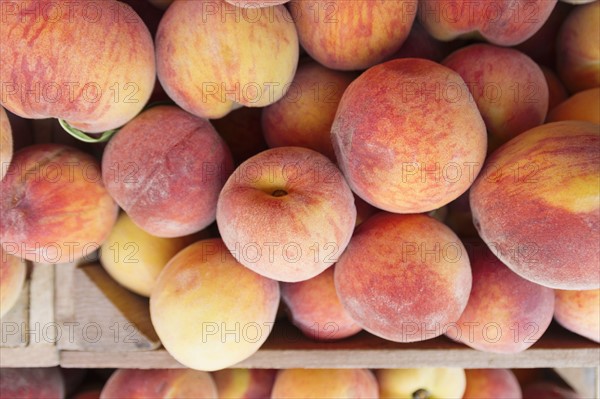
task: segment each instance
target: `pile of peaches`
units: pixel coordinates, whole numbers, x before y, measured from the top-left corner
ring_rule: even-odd
[[[313,340],[344,339],[362,330],[394,342],[416,342],[444,335],[481,351],[519,353],[537,342],[554,318],[568,330],[600,342],[600,1],[510,0],[182,0],[168,1],[64,0],[1,1],[0,80],[2,171],[0,210],[2,315],[14,304],[25,277],[24,260],[40,263],[86,262],[95,252],[111,277],[133,292],[150,298],[151,321],[167,352],[188,368],[209,371],[230,367],[257,352],[272,330],[281,298],[294,324]],[[53,142],[32,144],[25,139],[31,120],[56,118]]]

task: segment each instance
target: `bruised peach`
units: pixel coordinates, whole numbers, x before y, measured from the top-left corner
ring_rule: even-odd
[[[597,155],[597,149],[600,144],[600,125],[578,121],[566,121],[541,125],[517,136],[492,154],[488,160],[488,168],[477,178],[470,191],[470,203],[475,225],[481,237],[502,262],[522,277],[546,287],[573,290],[596,289],[600,287],[600,275],[597,268],[600,263],[600,248],[597,244],[600,240],[600,205],[597,181],[600,170],[600,159]]]
[[[131,399],[160,398],[178,398],[213,399],[217,397],[217,390],[212,376],[206,372],[187,369],[119,369],[114,372],[106,383],[100,395],[100,399],[117,399],[126,398]]]
[[[357,323],[366,330],[385,339],[400,342],[420,341],[442,335],[448,327],[458,319],[466,306],[471,288],[471,274],[469,261],[462,243],[450,229],[436,220],[423,214],[411,215],[398,215],[381,212],[358,226],[350,243],[336,264],[334,277],[336,289],[341,302]]]
[[[3,66],[0,70],[0,83],[3,89],[0,101],[4,107],[21,117],[39,119],[52,117],[65,119],[72,127],[92,133],[96,133],[118,128],[133,118],[145,106],[152,92],[155,80],[155,62],[153,41],[148,29],[139,16],[126,4],[113,0],[100,1],[88,0],[73,2],[66,0],[31,0],[15,2],[2,2],[2,38],[0,45]]]
[[[318,275],[308,280],[295,283],[281,283],[281,295],[289,310],[292,321],[305,335],[314,340],[332,340],[345,338],[359,332],[361,328],[341,304],[336,292],[334,282],[334,265]]]
[[[1,196],[0,212],[2,221],[0,228],[0,241],[5,252],[36,262],[45,263],[58,263],[73,262],[95,251],[108,236],[117,218],[118,207],[103,185],[98,162],[91,156],[78,150],[65,146],[50,144],[40,144],[24,148],[16,153],[5,177],[0,184]]]
[[[482,167],[487,147],[487,136],[484,122],[467,86],[458,73],[431,61],[419,59],[396,59],[376,66],[366,71],[350,84],[342,98],[332,128],[332,138],[337,161],[351,188],[361,198],[380,209],[397,213],[417,213],[426,212],[442,207],[459,196],[467,190]]]
[[[198,232],[214,222],[218,195],[233,167],[233,162],[229,149],[208,121],[194,116],[176,107],[170,106],[158,106],[145,111],[120,130],[111,140],[104,151],[102,166],[104,183],[115,200],[136,224],[150,234],[161,237],[178,237]]]

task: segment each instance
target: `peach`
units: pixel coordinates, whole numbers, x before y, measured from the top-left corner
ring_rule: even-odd
[[[466,244],[471,264],[473,281],[471,293],[466,308],[456,323],[456,328],[452,328],[447,332],[448,336],[473,348],[483,351],[501,353],[518,353],[533,345],[547,329],[551,322],[554,310],[554,294],[553,290],[531,282],[516,274],[507,267],[480,241],[470,241]]]
[[[384,399],[388,398],[392,399],[405,398],[461,398],[465,390],[466,383],[465,372],[462,368],[420,368],[418,369],[385,369],[377,370],[376,375],[379,385],[380,398]]]
[[[117,218],[118,208],[102,183],[98,162],[89,155],[70,147],[52,144],[41,144],[28,147],[15,153],[13,160],[5,177],[0,184],[1,199],[0,214],[2,221],[0,228],[0,241],[6,253],[40,263],[60,263],[73,262],[95,251],[108,236]]]
[[[550,113],[556,106],[560,104],[568,98],[568,94],[566,89],[554,71],[549,68],[544,66],[539,66],[544,74],[545,79],[548,86],[548,115],[546,116],[546,120],[548,123]]]
[[[488,168],[477,178],[470,191],[470,203],[475,225],[481,237],[502,262],[523,278],[551,288],[578,290],[596,289],[600,287],[600,275],[597,268],[600,263],[600,232],[597,227],[600,223],[600,205],[597,181],[600,165],[596,150],[600,144],[600,130],[598,125],[579,121],[566,121],[541,125],[517,136],[492,154],[488,160]]]
[[[9,123],[10,123],[12,132],[17,134],[12,134],[13,146],[13,152],[21,149],[33,144],[34,143],[33,120],[23,118],[16,115],[5,109],[6,115],[7,113]]]
[[[14,113],[25,118],[40,119],[51,117],[64,119],[73,127],[92,133],[102,132],[120,127],[141,111],[152,93],[155,77],[155,62],[153,41],[148,29],[139,16],[127,5],[114,0],[101,1],[85,0],[74,3],[67,0],[30,0],[2,3],[3,28],[0,49],[5,67],[0,69],[0,84],[2,88],[1,104]]]
[[[260,8],[238,8],[222,0],[177,1],[168,8],[160,24],[156,37],[157,71],[159,79],[169,97],[185,110],[200,117],[219,118],[224,116],[237,106],[263,107],[280,100],[293,78],[297,66],[299,50],[297,33],[288,11],[282,5]]]
[[[146,370],[134,369],[119,369],[114,372],[106,383],[100,395],[100,399],[120,399],[124,398],[133,399],[158,398],[178,398],[213,399],[217,397],[216,385],[211,375],[206,372],[187,369],[150,369]]]
[[[597,38],[600,37],[600,2],[596,1],[573,9],[563,24],[559,33],[556,44],[557,54],[557,70],[562,81],[569,91],[573,93],[600,86],[600,49]]]
[[[270,147],[295,146],[305,147],[317,151],[335,161],[335,156],[330,135],[331,127],[341,98],[345,90],[357,75],[351,73],[330,70],[313,61],[301,64],[287,93],[281,100],[265,108],[262,115],[262,124],[266,141]]]
[[[382,338],[399,342],[415,342],[435,337],[444,333],[449,323],[454,323],[460,316],[467,304],[472,282],[469,261],[463,245],[453,232],[440,222],[426,215],[398,215],[381,212],[358,226],[350,243],[336,264],[334,276],[335,285],[340,301],[357,323],[366,330]]]
[[[13,151],[13,137],[10,122],[4,108],[0,106],[0,181],[4,178],[9,166],[12,159]]]
[[[523,399],[537,399],[541,398],[548,399],[584,399],[579,394],[572,390],[558,385],[552,382],[539,382],[526,386],[523,390]]]
[[[267,149],[268,147],[263,135],[261,123],[263,108],[258,108],[242,107],[231,112],[223,118],[210,120],[214,127],[227,144],[231,151],[236,165],[240,164],[249,158]]]
[[[1,258],[0,263],[0,318],[10,311],[10,310],[18,300],[23,287],[27,272],[26,264],[22,259],[8,254],[0,247],[0,254]]]
[[[218,195],[225,181],[233,169],[233,162],[229,149],[208,121],[194,116],[176,107],[170,106],[156,106],[142,113],[124,127],[111,140],[105,150],[102,162],[104,184],[115,200],[137,225],[150,234],[161,237],[178,237],[198,232],[214,222]]]
[[[465,369],[466,377],[466,389],[462,399],[495,399],[499,398],[506,399],[522,399],[522,394],[521,389],[518,381],[514,374],[508,369]]]
[[[354,193],[354,200],[355,206],[357,210],[357,214],[355,226],[358,226],[370,217],[380,211],[379,210],[360,198]]]
[[[379,398],[377,381],[371,371],[364,369],[285,369],[278,372],[271,395],[272,399],[294,398],[303,399],[341,398],[348,399],[375,399]]]
[[[126,213],[121,213],[112,231],[100,250],[100,262],[109,275],[126,288],[140,295],[149,297],[153,287],[160,273],[173,256],[186,247],[201,238],[209,238],[207,233],[203,237],[198,234],[174,238],[163,238],[150,235],[136,225]]]
[[[567,99],[554,108],[547,116],[547,122],[553,122],[571,120],[589,121],[596,124],[600,124],[600,87],[599,87],[578,92]]]
[[[366,71],[347,88],[340,103],[332,128],[332,139],[338,163],[353,191],[363,199],[378,208],[395,213],[417,213],[426,212],[442,207],[466,191],[482,167],[487,147],[487,136],[484,122],[462,78],[450,69],[431,61],[419,59],[397,59],[380,64]]]
[[[274,322],[280,298],[278,283],[257,274],[239,264],[233,257],[219,238],[196,242],[178,253],[161,272],[150,297],[150,310],[152,323],[163,345],[174,358],[187,367],[207,371],[213,371],[232,366],[255,353],[267,338]]]
[[[276,374],[276,370],[272,369],[225,369],[213,373],[213,375],[217,388],[219,398],[224,399],[262,399],[270,397]]]
[[[387,59],[399,49],[408,36],[417,12],[417,0],[398,0],[394,1],[376,0],[355,0],[351,1],[339,0],[317,0],[313,1],[291,0],[289,7],[297,27],[301,45],[313,59],[328,68],[339,70],[359,70],[366,69]]]
[[[65,397],[65,390],[62,375],[58,367],[50,368],[0,368],[0,391],[3,398],[36,399],[61,399]]]
[[[474,2],[470,0],[420,0],[419,5],[419,18],[421,22],[431,35],[438,40],[449,41],[458,38],[482,38],[490,43],[502,46],[511,46],[521,43],[529,38],[537,32],[548,18],[556,4],[557,0],[542,0],[520,1],[502,0],[494,1]]]
[[[594,341],[600,343],[600,313],[600,288],[594,290],[574,291],[556,290],[556,300],[554,316],[558,323],[569,330]]]
[[[241,264],[262,275],[279,281],[296,282],[312,278],[334,264],[350,240],[356,222],[356,210],[351,190],[337,167],[326,157],[315,151],[299,147],[280,147],[265,151],[249,159],[237,168],[228,180],[220,194],[217,206],[217,222],[220,233],[227,247]]]
[[[280,287],[282,298],[289,310],[293,323],[308,337],[315,340],[334,340],[348,337],[361,331],[361,327],[355,322],[340,302],[335,289],[334,280],[334,266],[330,267],[318,275],[308,280],[295,283],[282,283]]]
[[[543,73],[539,66],[526,55],[514,49],[504,48],[486,44],[475,44],[458,50],[446,58],[442,64],[457,72],[464,80],[468,86],[487,127],[488,132],[498,140],[505,142],[519,134],[544,122],[548,109],[549,94],[548,87]]]

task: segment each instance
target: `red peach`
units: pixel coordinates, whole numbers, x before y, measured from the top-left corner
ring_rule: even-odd
[[[176,107],[170,106],[156,106],[142,113],[120,130],[111,140],[105,150],[102,162],[103,180],[108,190],[116,201],[136,224],[150,234],[160,237],[178,237],[198,232],[214,222],[218,195],[233,167],[233,163],[229,149],[208,121],[194,116]]]
[[[438,40],[449,41],[458,38],[481,38],[499,46],[511,46],[521,43],[529,38],[537,32],[548,18],[556,4],[557,0],[546,0],[516,1],[506,0],[475,2],[468,0],[420,0],[419,5],[419,18],[421,22],[431,35]]]
[[[67,0],[29,0],[16,2],[3,2],[2,38],[0,45],[3,66],[0,70],[0,83],[3,88],[1,104],[12,112],[25,118],[38,119],[53,117],[65,119],[72,127],[92,133],[102,132],[120,127],[141,111],[151,95],[155,78],[155,62],[153,41],[148,29],[139,16],[126,4],[113,0],[100,1],[84,0],[74,3]]]
[[[523,390],[523,399],[541,399],[539,398],[548,399],[583,399],[583,397],[574,391],[570,389],[560,386],[552,382],[539,382],[526,386]]]
[[[441,335],[449,323],[454,323],[460,316],[466,306],[471,288],[471,272],[464,246],[450,229],[436,220],[423,214],[411,215],[398,215],[381,212],[358,226],[350,243],[336,264],[334,279],[340,301],[357,323],[366,330],[385,339],[400,342],[410,342],[419,341]]]
[[[417,213],[426,212],[442,207],[459,196],[467,190],[482,167],[487,147],[487,137],[485,125],[465,83],[458,73],[431,61],[419,59],[397,59],[380,64],[366,71],[350,84],[343,95],[332,128],[332,139],[338,163],[353,191],[363,199],[378,208],[395,213]]]
[[[0,368],[0,391],[2,398],[35,399],[63,399],[65,396],[64,382],[60,371],[58,367],[50,368]]]
[[[361,331],[361,327],[353,320],[351,316],[341,304],[336,292],[334,282],[334,266],[330,267],[318,275],[308,280],[295,283],[281,283],[281,295],[290,312],[293,323],[308,337],[315,340],[334,340],[349,337]]]
[[[95,251],[108,236],[117,218],[118,207],[102,183],[98,162],[89,155],[70,147],[52,144],[41,144],[28,147],[16,153],[6,176],[0,185],[1,193],[1,209],[0,241],[5,252],[36,262],[45,263],[58,263],[73,262]]]
[[[400,48],[390,59],[403,58],[419,58],[428,59],[439,63],[444,57],[444,44],[430,36],[423,26],[415,19],[408,36]]]
[[[523,132],[544,122],[548,109],[548,87],[543,73],[539,66],[525,54],[513,49],[499,47],[486,44],[476,44],[460,49],[453,53],[444,60],[443,64],[457,72],[464,80],[468,86],[487,127],[488,132],[501,142],[505,142]]]
[[[502,262],[522,277],[534,282],[551,288],[581,290],[600,288],[600,275],[597,268],[600,263],[600,248],[597,244],[600,240],[600,204],[597,184],[600,165],[597,149],[600,144],[600,125],[578,121],[565,121],[542,125],[523,133],[502,146],[489,157],[486,170],[477,178],[470,191],[470,203],[475,225],[482,239],[491,247]]]

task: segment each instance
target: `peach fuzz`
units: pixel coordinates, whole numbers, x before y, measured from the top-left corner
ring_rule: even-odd
[[[546,117],[546,122],[549,122],[549,117],[550,113],[556,106],[560,104],[564,101],[569,97],[566,89],[554,71],[549,68],[544,66],[540,66],[544,75],[546,82],[548,86],[548,114]]]
[[[371,371],[364,369],[281,369],[277,375],[271,396],[272,399],[282,399],[286,398],[309,399],[335,398],[346,399],[375,399],[379,398],[377,381]]]
[[[600,129],[598,125],[579,121],[566,121],[542,125],[523,133],[510,141],[493,153],[488,160],[488,166],[471,187],[470,202],[474,223],[481,237],[502,262],[522,277],[546,287],[573,290],[596,289],[600,287],[600,275],[597,268],[600,263],[600,234],[599,195],[597,187],[600,160],[597,155],[597,149],[600,144]]]
[[[466,307],[455,326],[447,332],[448,336],[477,350],[500,353],[517,353],[523,351],[535,343],[547,329],[552,320],[554,309],[554,291],[520,277],[503,264],[486,246],[483,242],[473,240],[465,243],[471,264],[473,281],[471,293]]]
[[[194,116],[174,106],[156,106],[142,113],[120,130],[111,140],[105,149],[102,161],[103,181],[113,198],[137,225],[150,234],[161,237],[178,237],[198,232],[214,222],[218,195],[234,166],[230,151],[208,120]]]
[[[522,399],[522,392],[518,381],[514,374],[509,369],[465,369],[466,377],[466,389],[462,399],[495,399],[499,398],[506,399]]]
[[[271,369],[224,369],[213,373],[213,377],[217,386],[218,398],[225,399],[262,399],[270,397],[277,370]]]
[[[458,368],[419,368],[417,369],[383,369],[375,371],[379,386],[380,397],[383,399],[414,398],[461,398],[465,390],[466,381],[464,369]]]
[[[244,267],[235,260],[219,238],[196,242],[178,253],[161,272],[150,297],[150,310],[152,323],[164,347],[177,361],[190,368],[207,371],[218,370],[232,366],[254,354],[268,337],[274,322],[280,298],[279,286],[277,282],[261,276]]]
[[[600,2],[596,1],[589,4],[575,7],[562,25],[556,44],[557,52],[557,70],[561,79],[569,91],[573,93],[600,86],[600,49],[597,38],[600,37]]]
[[[549,94],[548,87],[543,73],[539,66],[526,55],[514,49],[504,48],[486,44],[475,44],[460,49],[450,55],[443,61],[443,65],[455,71],[461,76],[468,86],[490,134],[501,141],[505,142],[519,134],[544,122],[548,110]]]
[[[334,280],[334,265],[318,275],[308,280],[295,283],[280,283],[282,298],[289,310],[292,321],[308,338],[323,341],[341,339],[351,336],[361,331],[361,327],[355,322],[340,302],[335,289]]]
[[[556,298],[554,316],[557,322],[569,330],[596,342],[600,342],[600,288],[593,290],[577,291],[555,290]]]
[[[109,275],[123,286],[139,295],[149,297],[153,287],[161,271],[178,252],[194,242],[202,238],[208,238],[208,233],[172,238],[165,238],[152,236],[136,225],[124,211],[119,217],[109,236],[100,249],[99,257],[102,265]]]
[[[553,122],[571,120],[588,121],[596,124],[600,124],[600,87],[595,88],[582,91],[575,94],[558,105],[550,112],[547,118],[547,122]]]
[[[352,193],[340,171],[327,157],[312,150],[299,147],[281,147],[265,151],[249,159],[237,168],[228,180],[220,194],[217,209],[217,224],[223,240],[233,255],[241,264],[262,275],[279,281],[294,282],[306,280],[319,274],[335,262],[350,240],[356,222],[356,210]]]
[[[0,106],[0,181],[4,178],[9,166],[12,159],[13,151],[13,141],[11,125],[7,115],[3,107]]]
[[[543,25],[550,15],[558,0],[534,0],[515,3],[509,0],[474,2],[470,0],[420,0],[419,5],[419,20],[433,37],[439,40],[448,41],[458,38],[481,39],[500,46],[512,46],[523,42],[535,34]]]
[[[341,98],[345,90],[357,75],[352,73],[330,70],[313,61],[301,63],[287,93],[281,100],[265,108],[262,115],[262,124],[266,141],[270,147],[295,146],[310,148],[336,161],[330,134],[332,124]]]
[[[128,5],[112,0],[101,1],[83,0],[75,4],[67,0],[30,0],[15,2],[3,2],[3,30],[0,49],[5,67],[0,69],[0,84],[4,87],[2,105],[19,116],[32,119],[40,119],[52,117],[65,119],[71,126],[87,132],[96,133],[120,127],[141,111],[151,95],[155,80],[155,62],[153,41],[148,29],[141,19]]]
[[[313,59],[328,68],[339,70],[361,70],[366,69],[387,59],[399,49],[408,36],[417,12],[417,0],[378,1],[366,0],[319,0],[315,1],[291,0],[289,7],[297,28],[301,45]]]
[[[0,263],[0,318],[9,312],[18,300],[23,287],[27,272],[27,269],[25,261],[17,257],[7,254],[0,247],[0,254],[1,258]]]
[[[447,227],[433,218],[422,214],[412,215],[400,215],[381,212],[360,225],[356,230],[350,243],[336,264],[334,276],[336,290],[342,304],[358,324],[366,330],[382,338],[398,342],[412,342],[425,340],[443,334],[448,325],[457,321],[467,304],[472,282],[469,260],[463,245],[455,234]]]
[[[120,399],[124,398],[131,399],[162,398],[166,399],[175,398],[213,399],[217,397],[216,385],[211,375],[206,372],[187,369],[118,369],[111,376],[104,386],[100,395],[100,399]]]
[[[264,107],[279,100],[284,94],[295,73],[299,53],[298,38],[291,16],[283,5],[260,8],[238,8],[222,0],[175,1],[167,10],[159,26],[156,38],[157,70],[159,80],[170,98],[182,108],[195,115],[212,119],[222,117],[238,106]]]
[[[470,186],[482,167],[487,149],[487,136],[484,122],[463,79],[455,71],[431,61],[419,59],[397,59],[380,64],[366,71],[350,84],[342,98],[332,128],[332,140],[338,163],[353,191],[363,199],[378,208],[395,213],[423,213],[442,207],[465,192]]]
[[[65,389],[62,375],[58,367],[53,367],[49,368],[0,368],[0,392],[3,398],[36,399],[56,399],[65,397]]]
[[[13,160],[5,177],[0,184],[1,197],[0,212],[2,223],[0,227],[0,241],[5,252],[34,262],[47,263],[60,263],[73,262],[95,251],[108,236],[117,218],[118,208],[102,183],[98,162],[89,155],[70,147],[52,144],[41,144],[27,147],[15,153]]]

